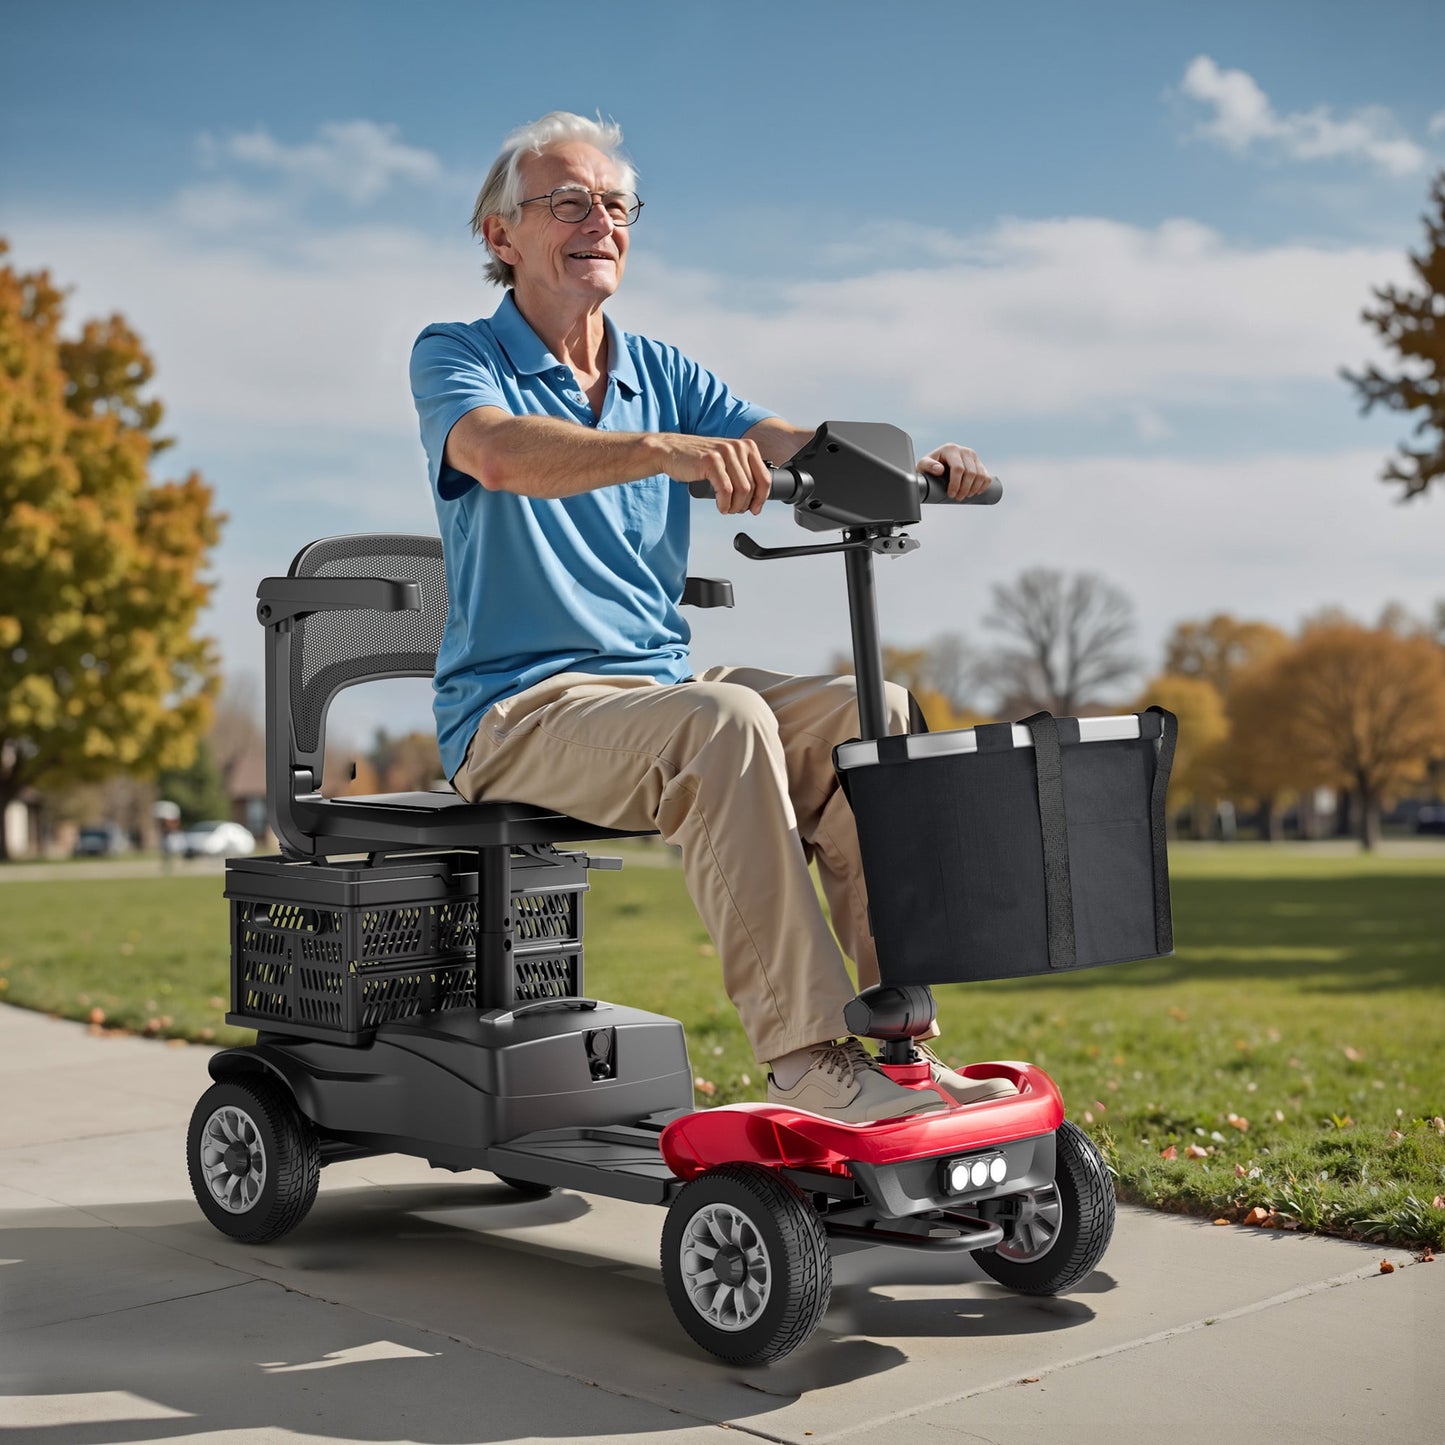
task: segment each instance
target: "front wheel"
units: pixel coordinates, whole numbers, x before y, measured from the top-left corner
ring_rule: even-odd
[[[669,1301],[682,1326],[700,1346],[735,1365],[767,1364],[788,1354],[810,1335],[827,1308],[832,1284],[831,1256],[820,1217],[800,1191],[771,1171],[754,1164],[727,1164],[705,1172],[682,1187],[670,1206],[662,1233],[661,1266]]]
[[[1001,1208],[996,1217],[1005,1230],[1005,1239],[994,1248],[975,1251],[973,1256],[981,1268],[996,1281],[1015,1292],[1032,1295],[1060,1294],[1083,1281],[1096,1268],[1110,1242],[1117,1214],[1112,1182],[1097,1148],[1084,1132],[1066,1120],[1057,1130],[1055,1179],[1050,1185],[999,1201]]]
[[[187,1157],[192,1190],[205,1217],[222,1233],[245,1243],[265,1243],[284,1236],[298,1225],[314,1203],[319,1185],[320,1150],[314,1129],[282,1084],[263,1075],[242,1075],[215,1084],[203,1094],[194,1111],[188,1133]]]

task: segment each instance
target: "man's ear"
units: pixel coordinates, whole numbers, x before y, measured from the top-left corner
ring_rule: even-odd
[[[508,265],[513,265],[518,258],[516,250],[510,239],[510,226],[501,216],[493,215],[484,218],[482,225],[483,237],[489,249],[497,259]]]

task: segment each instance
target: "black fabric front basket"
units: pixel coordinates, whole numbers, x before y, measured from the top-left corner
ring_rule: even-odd
[[[1174,715],[1154,707],[1142,714],[1084,720],[1039,714],[1022,722],[845,744],[835,750],[835,763],[856,817],[882,980],[889,984],[926,984],[1020,977],[1146,958],[1173,952],[1165,829],[1165,797],[1177,730]]]

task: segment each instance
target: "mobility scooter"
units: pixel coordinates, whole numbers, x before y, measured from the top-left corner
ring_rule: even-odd
[[[968,1076],[1009,1080],[1008,1096],[875,1123],[851,1124],[764,1103],[696,1109],[686,1043],[678,1021],[584,994],[582,914],[589,871],[621,864],[558,845],[626,836],[508,800],[470,803],[449,791],[327,798],[320,793],[327,709],[339,689],[374,679],[431,675],[448,608],[439,538],[360,534],[314,541],[297,556],[287,576],[260,583],[258,616],[265,630],[268,805],[281,856],[231,859],[227,867],[232,959],[231,1024],[258,1030],[255,1044],[216,1052],[187,1136],[189,1174],[199,1207],[217,1229],[243,1242],[274,1241],[299,1225],[316,1198],[320,1167],[334,1161],[396,1151],[453,1171],[484,1169],[524,1193],[563,1188],[666,1206],[660,1260],[668,1298],[682,1325],[702,1347],[735,1364],[776,1361],[807,1339],[828,1305],[835,1242],[969,1253],[1000,1284],[1031,1295],[1064,1292],[1092,1272],[1110,1242],[1115,1210],[1111,1180],[1092,1142],[1065,1117],[1059,1090],[1041,1069],[1017,1061],[971,1064]],[[757,559],[839,551],[846,563],[861,718],[860,741],[837,750],[845,782],[886,731],[872,557],[905,554],[919,545],[900,529],[920,519],[920,501],[947,501],[942,486],[916,473],[911,441],[892,426],[827,422],[788,467],[773,469],[773,492],[808,530],[842,529],[841,541],[769,550],[740,535],[737,550]],[[912,1041],[931,1032],[935,1008],[927,984],[960,975],[900,965],[894,978],[884,957],[882,982],[848,1006],[848,1029],[882,1042],[882,1065],[896,1080],[927,1090],[931,1078]],[[729,583],[689,578],[683,602],[731,606]],[[1136,737],[1139,718],[1111,720]],[[997,501],[998,484],[973,502]]]

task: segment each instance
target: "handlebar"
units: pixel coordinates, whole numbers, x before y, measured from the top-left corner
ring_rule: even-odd
[[[810,474],[798,467],[769,465],[767,469],[772,480],[767,501],[799,506],[806,502],[813,489],[813,480]],[[947,494],[946,478],[919,474],[917,478],[920,502],[924,504],[969,505],[993,505],[1000,501],[1003,494],[1001,479],[995,476],[983,492],[964,499],[952,499]],[[703,481],[688,482],[689,495],[701,499],[710,499],[715,495],[711,484]]]

